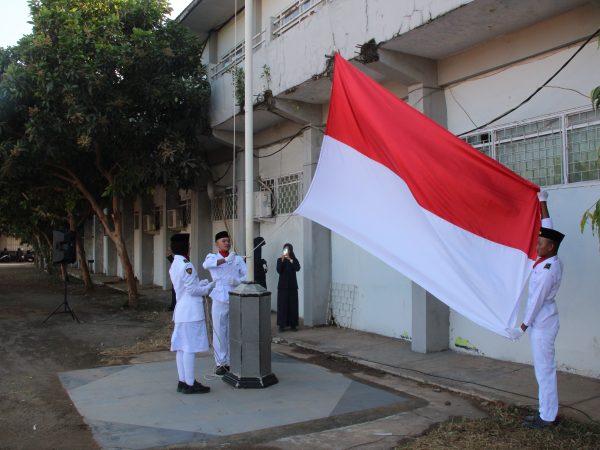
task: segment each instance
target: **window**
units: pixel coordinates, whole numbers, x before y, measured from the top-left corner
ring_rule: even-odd
[[[237,213],[236,209],[237,201],[237,192],[234,196],[233,187],[228,187],[223,194],[216,196],[211,201],[211,217],[212,221],[237,219]]]
[[[488,130],[465,136],[463,140],[487,155],[494,158],[515,172],[536,184],[543,186],[594,180],[600,180],[600,167],[598,149],[600,145],[600,113],[589,110],[570,114],[560,114],[539,120],[533,120],[510,126]]]
[[[568,159],[569,163],[568,168],[568,182],[574,182],[596,180],[600,179],[600,155],[597,148],[600,146],[600,111],[587,111],[567,116],[567,139]]]
[[[263,180],[258,184],[261,191],[270,191],[273,195],[273,214],[288,214],[293,213],[300,203],[303,197],[302,178],[303,172],[286,175],[280,177]]]

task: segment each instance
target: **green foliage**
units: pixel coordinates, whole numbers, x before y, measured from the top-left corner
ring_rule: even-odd
[[[581,233],[584,232],[586,225],[590,226],[592,234],[596,234],[600,228],[600,200],[599,200],[583,213],[580,224]],[[596,86],[591,92],[591,99],[594,109],[597,109],[600,105],[600,86]],[[598,150],[598,159],[600,163],[600,147]],[[600,242],[600,233],[598,233],[598,238]],[[599,42],[600,44],[600,37]]]
[[[600,229],[600,199],[591,207],[585,211],[581,219],[580,226],[582,234],[586,226],[588,223],[594,236]],[[600,233],[599,238],[600,240]]]
[[[146,191],[149,185],[168,184],[187,187],[193,184],[199,170],[205,165],[196,135],[208,129],[208,106],[210,90],[204,67],[200,61],[201,44],[187,29],[165,18],[170,6],[166,0],[36,0],[30,2],[33,21],[33,35],[17,49],[19,64],[10,64],[6,71],[8,95],[15,103],[24,98],[30,99],[26,115],[20,148],[25,148],[31,157],[21,163],[31,163],[33,159],[52,165],[71,169],[88,182],[100,184],[95,196],[99,198],[104,191],[127,197]],[[10,157],[6,166],[14,165]]]
[[[245,75],[244,68],[240,66],[235,66],[230,69],[226,72],[231,73],[234,90],[234,96],[237,104],[243,111],[245,104]]]
[[[3,212],[10,210],[0,224],[0,230],[22,235],[43,226],[46,230],[69,215],[84,217],[92,206],[96,214],[108,221],[119,220],[118,215],[105,217],[101,208],[118,206],[120,199],[143,194],[156,185],[188,188],[193,186],[200,172],[207,168],[198,136],[209,129],[208,110],[210,87],[201,58],[202,45],[189,30],[167,18],[170,9],[168,0],[29,0],[33,25],[32,34],[24,38],[14,47],[0,50],[0,204]],[[121,255],[126,271],[130,269],[125,249]],[[36,191],[25,200],[19,195]],[[128,273],[128,279],[134,280],[133,273]],[[116,223],[106,222],[109,229]],[[112,239],[122,242],[117,234]]]

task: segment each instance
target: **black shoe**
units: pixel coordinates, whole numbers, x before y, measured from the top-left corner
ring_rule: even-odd
[[[216,368],[215,374],[219,376],[222,376],[226,374],[229,370],[229,366],[221,365]]]
[[[178,384],[177,388],[177,392],[181,393],[183,390],[185,386],[187,386],[185,382],[179,381]]]
[[[210,391],[210,387],[201,384],[195,380],[194,379],[194,383],[192,386],[185,384],[185,386],[182,391],[183,394],[200,394],[207,393]]]
[[[527,415],[524,419],[524,421],[527,422],[534,422],[538,417],[539,419],[539,413],[535,413],[537,414]]]
[[[522,426],[532,429],[542,429],[550,427],[554,425],[554,421],[546,421],[542,419],[538,416],[531,422],[523,422]]]

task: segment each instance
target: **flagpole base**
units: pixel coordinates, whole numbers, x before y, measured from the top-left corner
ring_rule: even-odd
[[[228,384],[235,388],[242,389],[257,389],[266,388],[270,386],[278,383],[278,380],[274,374],[270,374],[262,377],[239,377],[231,372],[227,372],[222,378],[223,381]]]

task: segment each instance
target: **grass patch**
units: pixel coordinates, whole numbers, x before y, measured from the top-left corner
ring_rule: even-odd
[[[142,338],[138,339],[134,344],[123,346],[108,348],[100,352],[101,358],[101,362],[106,365],[122,364],[128,362],[129,359],[142,353],[169,350],[171,335],[173,331],[172,312],[166,311],[140,311],[136,314],[141,322],[152,323],[155,327],[152,331]]]
[[[542,430],[530,430],[522,427],[523,418],[532,411],[497,403],[485,404],[481,407],[490,415],[486,418],[476,419],[454,418],[437,426],[432,427],[427,433],[409,442],[402,443],[397,449],[425,450],[436,449],[566,449],[600,449],[600,424],[579,422],[571,419],[559,418],[556,425],[550,428]]]

